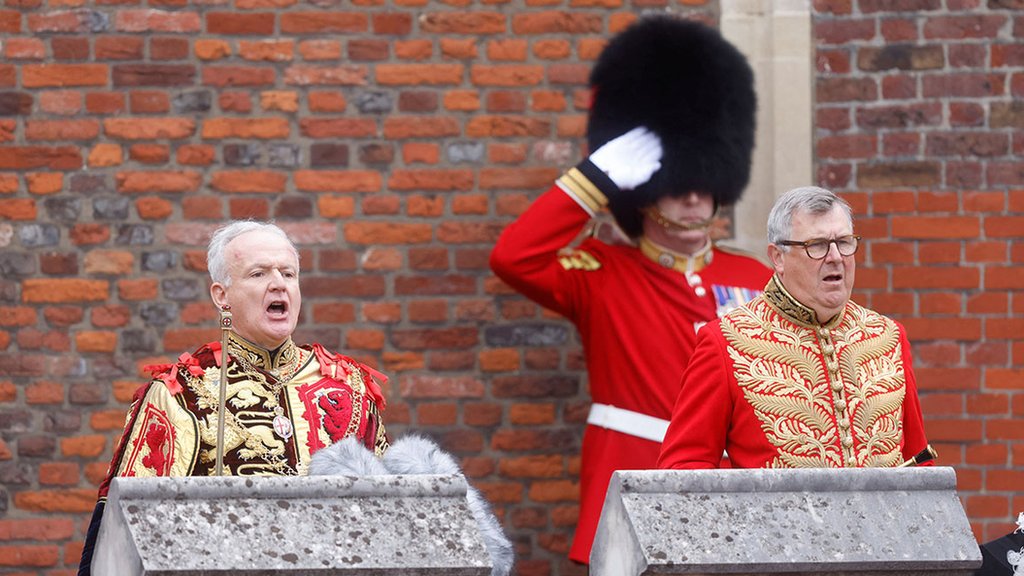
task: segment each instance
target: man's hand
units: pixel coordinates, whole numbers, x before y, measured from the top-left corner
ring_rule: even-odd
[[[587,159],[603,172],[622,190],[630,190],[647,182],[655,172],[661,168],[662,146],[659,137],[645,127],[640,126],[605,143],[592,153]]]

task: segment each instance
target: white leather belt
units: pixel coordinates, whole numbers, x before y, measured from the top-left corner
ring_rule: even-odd
[[[637,412],[619,408],[609,405],[593,403],[586,423],[656,442],[663,442],[670,421]]]

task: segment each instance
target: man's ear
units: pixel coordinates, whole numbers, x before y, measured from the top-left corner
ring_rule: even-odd
[[[220,283],[214,282],[210,287],[210,292],[211,298],[218,309],[221,309],[227,302],[226,288]]]
[[[767,254],[773,268],[776,273],[783,273],[783,256],[784,254],[781,248],[774,244],[769,244],[767,248]]]

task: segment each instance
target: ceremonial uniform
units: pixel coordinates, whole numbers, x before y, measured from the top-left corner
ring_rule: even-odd
[[[582,451],[580,516],[570,558],[586,563],[612,471],[620,469],[650,469],[656,466],[660,442],[677,395],[679,380],[695,344],[696,328],[757,295],[771,276],[770,270],[754,258],[709,245],[705,252],[689,259],[661,249],[642,238],[639,247],[606,244],[591,237],[574,248],[567,248],[606,200],[581,172],[574,169],[558,180],[558,184],[535,201],[500,237],[491,257],[491,267],[502,280],[540,305],[564,315],[575,324],[582,338],[593,405],[584,437]]]
[[[797,302],[774,277],[763,295],[704,328],[698,336],[697,347],[687,369],[658,463],[661,468],[716,468],[725,449],[734,467],[750,468],[845,467],[895,467],[922,451],[927,445],[913,370],[910,345],[901,324],[850,301],[837,316],[821,326],[813,310]]]
[[[385,403],[378,380],[387,381],[381,374],[351,359],[326,350],[318,344],[299,348],[290,338],[274,351],[266,350],[232,333],[230,337],[223,462],[226,476],[304,475],[313,453],[345,437],[354,436],[380,456],[389,446],[381,416]],[[88,574],[88,566],[112,477],[203,476],[215,474],[220,379],[221,343],[213,342],[199,348],[191,354],[182,354],[174,364],[150,367],[155,379],[136,392],[121,440],[116,447],[107,476],[100,486],[99,498],[86,541],[80,574]]]

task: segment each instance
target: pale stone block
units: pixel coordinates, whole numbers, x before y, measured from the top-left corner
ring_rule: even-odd
[[[957,494],[955,472],[946,466],[895,469],[707,470],[618,471],[613,474],[591,555],[591,576],[633,576],[653,574],[785,574],[789,576],[823,574],[878,576],[885,574],[916,575],[970,575],[981,562],[981,554]]]
[[[167,575],[196,576],[218,573],[249,576],[346,574],[374,576],[417,575],[490,576],[491,560],[466,502],[467,483],[461,475],[417,475],[413,476],[217,477],[161,478],[114,478],[98,538],[92,573],[101,576]]]

